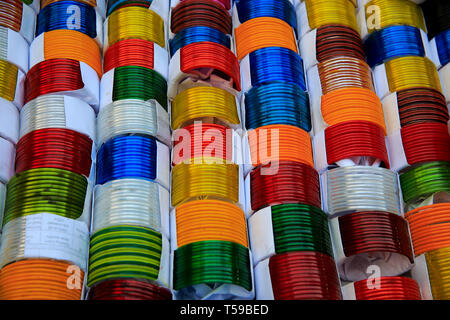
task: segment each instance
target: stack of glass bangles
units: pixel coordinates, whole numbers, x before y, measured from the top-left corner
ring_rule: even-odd
[[[307,164],[311,167],[314,167],[311,139],[307,132],[294,126],[284,125],[270,125],[256,128],[256,129],[248,131],[249,141],[249,146],[252,162],[254,167],[273,161],[293,161]],[[266,157],[262,149],[272,150],[272,144],[277,144],[278,154],[277,152],[276,158],[272,155]],[[275,131],[277,135],[277,139],[272,141],[272,136]]]
[[[154,99],[167,111],[167,83],[163,76],[154,70],[139,66],[122,66],[114,69],[114,76],[112,94],[112,101],[117,101],[127,99],[136,99],[146,101]]]
[[[91,38],[95,39],[98,36],[103,36],[98,34],[97,35],[96,24],[97,26],[95,8],[88,4],[82,2],[69,0],[62,1],[54,2],[41,9],[37,18],[36,33],[36,37],[45,32],[48,32],[54,30],[67,29],[72,30],[73,26],[67,23],[68,19],[71,15],[72,9],[76,6],[79,13],[79,28],[74,28],[78,31],[85,34]]]
[[[0,299],[5,300],[82,300],[82,288],[84,281],[84,272],[80,270],[79,276],[72,285],[68,285],[68,278],[73,274],[70,271],[71,264],[67,262],[47,259],[27,259],[12,263],[4,267],[0,273]]]
[[[54,168],[37,168],[24,171],[15,175],[10,181],[7,186],[8,190],[6,198],[5,209],[3,220],[3,226],[16,217],[24,216],[44,212],[58,215],[73,219],[77,219],[81,217],[84,211],[88,184],[87,178],[81,175],[66,170]]]
[[[161,234],[149,228],[127,225],[118,225],[105,228],[99,230],[92,235],[90,245],[89,258],[88,287],[91,287],[105,280],[121,278],[136,278],[154,281],[158,280],[161,261],[162,242],[162,238]],[[128,259],[123,259],[125,255]]]
[[[240,119],[238,111],[238,104],[235,97],[230,93],[224,89],[213,87],[192,87],[179,93],[171,103],[171,126],[173,131],[194,120],[204,118],[214,118],[226,123],[229,126],[236,126],[240,124]]]
[[[323,253],[312,251],[294,251],[275,255],[270,258],[269,263],[270,276],[272,280],[272,287],[274,299],[279,300],[302,300],[306,299],[319,300],[341,300],[342,298],[339,280],[337,275],[335,263],[333,258]]]
[[[434,194],[440,192],[450,192],[450,162],[435,161],[416,165],[410,167],[403,172],[400,173],[400,183],[404,201],[409,207],[413,207]]]
[[[104,54],[104,71],[105,73],[112,69],[125,66],[135,66],[144,67],[148,69],[154,69],[155,62],[154,57],[155,43],[144,39],[126,39],[113,43]]]
[[[90,300],[172,300],[172,293],[167,289],[155,285],[150,282],[130,279],[115,279],[113,280],[106,280],[101,282],[90,290],[87,299]]]
[[[105,22],[105,49],[117,42],[127,39],[140,39],[153,42],[164,48],[166,44],[165,37],[165,29],[164,20],[155,12],[144,7],[132,6],[119,8],[110,14]]]
[[[32,42],[34,35],[34,26],[35,14],[33,9],[32,9],[26,4],[19,0],[5,0],[0,3],[0,26],[7,28],[11,30],[19,33],[28,43]]]
[[[158,104],[153,101],[144,101],[137,99],[123,99],[111,103],[100,110],[97,120],[97,146],[101,147],[104,143],[117,136],[128,134],[137,134],[158,137],[162,140],[163,138],[168,140],[168,123],[162,120],[160,114],[162,109],[158,111]],[[161,142],[168,143],[165,140]],[[161,137],[159,136],[161,132]]]
[[[241,122],[239,101],[233,93],[241,89],[239,62],[231,49],[232,45],[232,20],[229,10],[232,4],[227,0],[183,0],[175,4],[171,12],[171,38],[169,42],[172,59],[180,59],[180,72],[200,81],[199,85],[175,86],[176,92],[171,103],[171,126],[174,138],[173,145],[174,151],[182,148],[182,153],[173,155],[171,179],[172,233],[173,267],[172,274],[175,293],[178,299],[203,298],[207,295],[251,297],[253,292],[252,265],[247,234],[247,226],[241,199],[241,167],[233,162],[234,151],[228,144],[234,129],[240,128]],[[213,136],[218,148],[211,152],[210,140],[209,136]],[[206,81],[209,85],[201,85]]]
[[[174,289],[179,290],[197,284],[213,283],[232,284],[240,286],[250,292],[253,287],[250,266],[249,249],[238,243],[226,241],[199,241],[180,247],[175,251],[174,262]]]
[[[222,160],[215,164],[201,163],[195,163],[190,164],[180,163],[173,168],[172,173],[171,204],[175,207],[187,201],[197,199],[201,199],[206,196],[231,201],[235,203],[239,202],[239,166],[233,163],[227,164]]]
[[[369,34],[381,29],[396,25],[406,25],[421,29],[426,31],[423,15],[419,6],[412,1],[400,1],[396,0],[392,1],[388,0],[370,0],[365,5],[366,12],[365,17],[367,21],[367,28]],[[368,22],[371,18],[370,11],[366,9],[371,6],[377,6],[379,14],[382,18],[377,26]]]
[[[248,91],[245,95],[246,129],[255,129],[263,126],[279,124],[284,125],[295,126],[302,129],[307,132],[311,131],[311,117],[309,107],[309,98],[307,93],[301,89],[299,85],[288,83],[272,83],[255,87]]]
[[[251,207],[253,211],[257,211],[265,207],[279,204],[292,203],[301,203],[310,205],[321,208],[319,177],[317,171],[312,167],[306,164],[300,162],[286,161],[279,161],[277,173],[273,175],[264,174],[264,170],[261,165],[250,172],[251,202]]]
[[[311,138],[312,122],[309,105],[310,99],[307,89],[306,74],[296,41],[300,34],[295,17],[296,13],[291,1],[252,0],[246,1],[235,1],[239,23],[234,30],[237,55],[242,67],[246,126],[249,158],[252,166],[247,178],[250,184],[249,222],[251,231],[257,229],[262,232],[250,233],[254,252],[255,279],[264,280],[265,284],[256,283],[256,298],[284,300],[291,299],[341,299],[340,286],[334,260],[326,214],[320,210],[321,205],[319,175],[315,168]],[[273,243],[264,244],[267,239],[260,239],[266,232],[273,233]],[[272,217],[270,227],[262,223],[264,216]],[[260,286],[267,289],[261,291]]]
[[[325,213],[318,208],[310,205],[300,204],[279,204],[271,207],[275,252],[279,254],[287,252],[302,251],[314,251],[324,253],[333,258],[332,245],[328,225],[328,219]]]
[[[341,0],[330,2],[326,0],[305,0],[308,21],[310,30],[319,28],[326,25],[339,24],[352,28],[354,30],[358,30],[358,28],[354,5],[349,1]]]
[[[247,0],[249,1],[241,0],[237,0],[236,5],[238,16],[241,23],[243,23],[249,20],[261,17],[273,17],[278,19],[287,23],[295,30],[297,29],[297,19],[294,7],[292,3],[288,0],[275,1],[269,0]]]
[[[222,5],[215,1],[209,0],[183,0],[172,10],[171,17],[171,30],[175,35],[184,29],[196,26],[204,26],[213,28],[225,34],[232,34],[232,20],[230,15],[226,9]]]
[[[95,138],[95,112],[92,107],[79,99],[60,95],[44,95],[32,100],[23,106],[20,113],[20,132],[19,136],[22,137],[32,132],[32,131],[53,128],[67,129],[76,130],[82,134],[88,135],[93,141]],[[83,121],[82,125],[74,119],[69,116],[66,116],[75,110],[79,116]]]
[[[273,82],[282,82],[297,84],[302,90],[306,91],[306,86],[302,60],[298,53],[287,48],[279,47],[265,47],[249,53],[249,58],[251,82],[252,87],[255,87]]]
[[[364,61],[366,56],[361,38],[358,32],[350,27],[339,24],[329,24],[321,26],[317,29],[316,42],[316,56],[319,63],[333,58],[342,57],[352,57]]]
[[[50,60],[42,61],[30,69],[25,80],[25,89],[26,87],[24,102],[27,103],[36,98],[45,94],[58,93],[70,91],[76,91],[85,88],[85,83],[83,82],[80,64],[79,61],[68,59],[52,59]],[[87,88],[93,92],[96,88]]]
[[[343,215],[350,212],[365,211],[374,211],[389,212],[399,214],[401,213],[398,192],[398,186],[396,174],[388,169],[374,167],[356,166],[351,167],[343,167],[330,170],[324,173],[327,189],[327,197],[328,213],[333,216],[338,215]]]
[[[233,161],[232,146],[230,146],[231,132],[229,128],[221,124],[217,124],[201,123],[201,129],[199,123],[196,123],[185,126],[179,130],[183,130],[184,134],[188,134],[188,137],[181,134],[182,139],[176,140],[179,131],[174,131],[174,143],[173,141],[174,151],[181,143],[190,143],[187,150],[181,148],[180,153],[173,152],[172,163],[175,166],[181,163],[187,163],[192,162],[193,159],[199,159],[203,157],[211,151],[211,156],[215,158],[231,162]],[[213,150],[210,149],[211,140],[203,138],[212,133],[213,140],[218,142],[217,148]],[[189,139],[187,142],[185,139]]]
[[[247,230],[245,218],[243,211],[237,206],[231,203],[220,200],[197,200],[188,202],[178,206],[175,211],[176,217],[177,246],[182,247],[191,243],[212,240],[234,242],[248,248]]]
[[[134,136],[117,136],[104,143],[99,150],[97,156],[97,184],[102,184],[116,179],[129,178],[134,177],[155,180],[157,175],[157,144],[155,138],[151,136],[138,135]]]
[[[12,102],[16,100],[16,92],[19,70],[17,66],[9,62],[4,60],[0,60],[0,97],[8,101]]]
[[[143,179],[129,178],[112,180],[104,184],[97,186],[95,190],[95,204],[93,216],[93,232],[106,228],[118,225],[123,225],[127,224],[141,226],[149,228],[161,233],[161,215],[164,214],[161,210],[160,197],[160,192],[161,188],[157,183]]]
[[[36,168],[57,168],[66,170],[89,177],[91,170],[92,159],[91,158],[93,141],[87,136],[76,131],[68,129],[52,128],[31,131],[20,139],[16,148],[16,157],[15,161],[17,173]],[[54,146],[50,149],[48,146]]]
[[[367,280],[358,281],[354,283],[355,296],[356,300],[422,300],[419,285],[414,279],[402,276],[396,277],[381,277],[373,279],[375,283],[380,285],[374,286],[370,285]]]

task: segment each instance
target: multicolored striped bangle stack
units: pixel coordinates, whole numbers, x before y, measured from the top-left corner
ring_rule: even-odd
[[[256,298],[282,300],[311,299],[342,300],[340,285],[334,259],[326,214],[321,209],[319,176],[315,168],[310,134],[311,128],[310,108],[302,59],[298,53],[297,38],[297,20],[293,3],[289,0],[279,1],[241,0],[235,2],[235,20],[241,24],[234,26],[236,50],[242,70],[247,135],[244,140],[244,149],[248,156],[247,184],[250,197],[247,209],[249,216],[249,231],[255,274]]]
[[[104,26],[104,74],[101,80],[100,107],[97,119],[97,142],[98,146],[96,180],[89,258],[89,271],[87,281],[88,293],[87,298],[93,300],[172,300],[169,279],[169,253],[170,249],[168,217],[169,195],[169,146],[170,136],[167,109],[167,91],[168,54],[165,34],[167,27],[167,17],[168,3],[164,14],[164,7],[154,10],[155,1],[109,1]]]
[[[408,222],[417,265],[412,272],[413,277],[422,283],[427,283],[422,289],[423,298],[440,300],[450,298],[450,284],[446,278],[448,271],[448,243],[445,227],[450,218],[450,139],[448,123],[449,119],[447,87],[450,77],[445,75],[450,70],[445,56],[449,49],[445,39],[450,15],[450,7],[447,1],[428,0],[419,6],[407,1],[403,3],[396,1],[382,4],[381,16],[389,17],[389,25],[376,33],[382,33],[389,29],[399,28],[415,30],[422,35],[408,40],[405,34],[392,34],[395,39],[372,39],[372,46],[378,46],[377,56],[381,57],[383,51],[400,52],[399,56],[385,57],[384,65],[375,67],[376,83],[386,114],[386,122],[388,130],[388,143],[392,167],[399,172],[405,215]],[[381,90],[385,81],[389,90]],[[411,48],[420,48],[420,53]],[[409,12],[408,17],[403,14]],[[408,50],[402,50],[408,46]]]
[[[171,202],[172,210],[170,217],[172,227],[173,289],[178,299],[250,299],[254,297],[251,258],[247,236],[247,226],[244,212],[242,167],[239,153],[240,137],[236,130],[241,128],[241,111],[239,106],[240,76],[238,60],[231,49],[232,33],[231,1],[197,0],[172,1],[171,13],[170,48],[171,54],[169,82],[169,94],[171,98],[171,123],[173,134]]]
[[[323,209],[329,215],[332,238],[341,280],[353,286],[361,282],[363,287],[366,281],[376,275],[388,277],[398,276],[412,268],[414,261],[406,222],[402,215],[396,172],[390,171],[391,163],[385,142],[386,128],[382,105],[376,93],[371,69],[366,60],[366,55],[360,33],[364,36],[364,30],[358,27],[354,3],[344,0],[330,2],[305,0],[300,6],[298,13],[308,18],[300,27],[300,49],[306,65],[314,131],[314,151],[316,168],[321,175],[323,202]],[[344,297],[348,298],[348,285],[344,285]],[[353,295],[353,299],[360,299],[362,295]],[[388,292],[394,289],[382,288]]]
[[[365,41],[367,53],[374,73],[377,92],[382,100],[386,118],[387,140],[392,169],[399,173],[404,215],[408,221],[417,265],[412,272],[412,277],[423,284],[424,277],[429,284],[422,286],[422,295],[424,299],[444,299],[448,293],[443,275],[445,268],[444,259],[441,251],[446,249],[445,233],[438,224],[449,220],[450,211],[446,207],[450,201],[449,193],[450,137],[448,128],[449,114],[446,104],[445,85],[441,85],[437,67],[441,69],[440,58],[436,58],[436,40],[427,42],[437,36],[435,22],[445,6],[444,1],[427,1],[422,4],[424,11],[434,21],[426,25],[421,7],[410,1],[391,1],[373,0],[366,3],[364,8],[368,34]],[[378,5],[382,26],[370,27],[369,5]],[[429,262],[427,271],[425,259]],[[427,289],[431,284],[431,292]]]

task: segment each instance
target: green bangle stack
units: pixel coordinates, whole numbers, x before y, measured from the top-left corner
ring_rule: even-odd
[[[53,168],[35,168],[19,173],[12,178],[7,186],[7,192],[3,222],[4,225],[11,220],[18,217],[41,213],[51,213],[73,219],[79,218],[83,212],[88,182],[84,176],[65,170]]]
[[[191,286],[199,284],[232,284],[240,286],[249,291],[252,290],[251,266],[248,248],[234,242],[220,241],[201,241],[182,246],[175,251],[174,262],[174,289],[179,290]]]
[[[102,229],[93,234],[90,244],[89,263],[88,286],[90,287],[104,280],[122,278],[133,278],[151,280],[157,280],[159,275],[162,246],[162,238],[161,234],[151,229],[143,227],[119,225]]]
[[[301,204],[284,204],[271,206],[272,214],[272,219],[275,249],[277,254],[288,252],[301,251],[317,251],[333,257],[332,247],[327,217],[323,211],[313,206]]]
[[[144,67],[134,66],[122,66],[114,69],[113,95],[112,100],[115,101],[127,99],[137,99],[145,101],[155,99],[167,112],[167,82],[158,72]]]
[[[421,201],[437,192],[444,191],[450,192],[450,162],[429,162],[431,163],[422,164],[411,168],[400,175],[400,180],[404,202],[408,204]]]

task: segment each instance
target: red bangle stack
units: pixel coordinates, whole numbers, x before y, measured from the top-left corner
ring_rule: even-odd
[[[298,203],[312,205],[321,208],[319,176],[315,169],[303,163],[288,161],[282,161],[270,164],[273,166],[278,165],[278,170],[276,174],[265,175],[262,170],[266,167],[259,166],[250,173],[251,197],[251,204],[252,210],[256,211],[268,206],[290,203]]]
[[[232,34],[232,18],[222,5],[213,1],[197,0],[184,0],[173,9],[171,15],[171,30],[173,33],[177,33],[182,30],[190,27],[199,26],[204,26],[213,28],[218,30],[225,34]]]
[[[115,280],[110,280],[102,282],[90,289],[88,297],[89,300],[172,300],[172,295],[169,289],[156,286],[147,282],[130,279],[119,279]]]
[[[412,249],[410,245],[408,228],[406,220],[398,215],[386,212],[359,212],[348,214],[339,218],[339,224],[343,247],[345,256],[350,257],[359,254],[370,252],[383,252],[396,253],[407,257],[412,263],[414,262]]]
[[[317,300],[321,299],[328,300],[342,300],[340,285],[334,260],[329,256],[320,252],[308,251],[299,251],[297,252],[289,252],[272,256],[269,262],[269,267],[274,297],[275,300],[301,300],[310,299]]]
[[[150,69],[154,69],[154,43],[152,42],[140,39],[125,39],[115,43],[109,47],[104,56],[104,73],[105,73],[114,68],[125,66],[138,66]]]
[[[416,281],[410,278],[398,276],[399,277],[382,277],[354,282],[355,294],[357,300],[421,300],[421,296],[419,287]]]
[[[389,160],[385,143],[385,137],[383,129],[372,122],[364,121],[349,121],[334,125],[325,129],[325,140],[328,164],[333,164],[341,160],[361,156],[372,157],[381,160],[385,167],[389,168]]]
[[[420,123],[412,124],[401,128],[401,133],[404,151],[408,162],[411,165],[424,162],[441,161],[450,161],[450,138],[447,124],[435,122],[422,122]]]
[[[173,142],[173,149],[174,151],[178,150],[177,147],[180,143],[190,145],[190,154],[184,154],[184,149],[181,149],[179,154],[173,153],[172,165],[174,166],[189,159],[195,158],[212,157],[226,160],[232,162],[232,155],[231,130],[224,126],[219,124],[212,124],[208,123],[194,124],[196,123],[189,125],[177,130],[186,130],[189,134],[191,140],[187,142],[183,140],[184,135],[180,135],[181,139]],[[174,131],[174,137],[177,137],[177,133]],[[220,150],[213,149],[217,146]],[[200,125],[201,125],[201,129],[199,130]]]
[[[20,139],[17,145],[16,158],[15,162],[16,166],[15,174],[28,170],[36,168],[56,168],[70,171],[88,177],[90,174],[92,161],[91,158],[93,142],[88,136],[69,129],[55,128],[48,128],[33,131],[27,134]]]
[[[233,81],[232,82],[234,89],[240,91],[241,89],[240,68],[238,60],[232,51],[223,45],[211,42],[200,42],[198,43],[193,43],[183,47],[180,50],[180,68],[183,73],[194,74],[208,78],[211,74],[203,75],[199,69],[205,68],[215,70],[212,72],[219,72],[219,76],[223,77],[225,75],[229,78],[225,80]]]
[[[41,95],[65,91],[70,91],[82,89],[84,85],[82,80],[80,64],[78,61],[69,59],[50,59],[52,60],[41,61],[28,71],[25,81],[25,103],[30,101]]]

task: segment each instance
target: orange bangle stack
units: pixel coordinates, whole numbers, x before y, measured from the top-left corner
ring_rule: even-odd
[[[369,121],[382,128],[385,134],[386,133],[385,122],[381,103],[376,93],[366,88],[359,88],[353,87],[351,88],[344,88],[333,91],[321,97],[321,109],[323,120],[330,126],[349,121]]]
[[[411,235],[414,246],[415,255],[418,256],[424,253],[438,249],[450,247],[450,203],[440,203],[417,208],[406,213],[405,216],[409,223]]]
[[[95,71],[100,79],[102,75],[101,53],[98,45],[95,40],[80,32],[73,30],[55,30],[44,33],[43,55],[45,60],[56,59],[61,58],[66,59],[70,59],[86,63],[90,67],[95,70]]]
[[[290,161],[304,163],[314,168],[311,139],[308,133],[297,127],[286,125],[270,125],[257,128],[248,132],[250,149],[252,161],[254,167],[273,161]]]
[[[176,212],[177,246],[180,247],[195,242],[213,240],[234,242],[242,245],[248,247],[247,231],[244,213],[239,207],[234,204],[228,202],[217,200],[198,200],[185,203],[177,207]]]
[[[68,263],[54,260],[36,259],[30,259],[15,262],[6,266],[0,270],[0,300],[80,300],[84,281],[84,272]]]
[[[414,252],[416,256],[425,254],[432,295],[435,300],[448,300],[450,296],[450,283],[449,279],[450,270],[449,266],[450,256],[450,203],[439,203],[420,207],[407,212],[405,216],[409,223],[411,236],[414,246]]]
[[[235,35],[237,58],[241,60],[250,53],[262,48],[269,47],[283,47],[298,52],[294,33],[290,25],[282,20],[270,17],[261,17],[248,20],[235,29]]]

